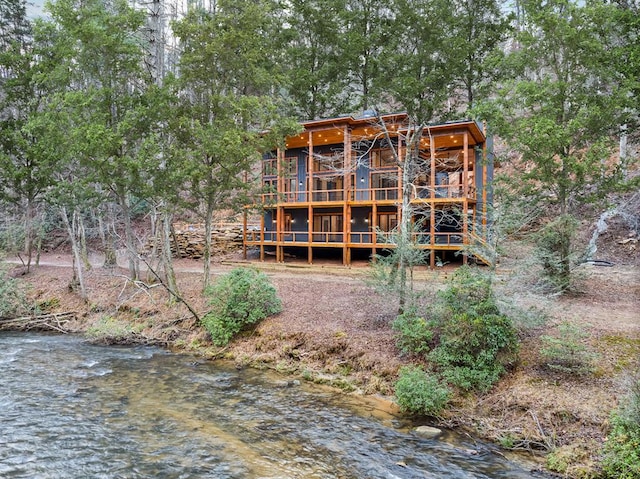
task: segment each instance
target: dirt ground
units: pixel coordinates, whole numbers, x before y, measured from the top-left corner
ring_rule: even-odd
[[[102,269],[99,254],[92,258],[94,266],[87,274],[89,301],[85,305],[69,287],[71,276],[71,258],[64,254],[43,255],[39,266],[26,275],[17,265],[13,272],[30,285],[29,295],[50,311],[76,311],[75,330],[84,331],[108,315],[140,323],[141,337],[168,345],[172,349],[234,360],[238,366],[270,367],[287,374],[343,388],[347,392],[391,397],[399,366],[412,361],[398,352],[390,325],[398,305],[378,295],[364,282],[368,269],[364,264],[346,268],[333,263],[309,265],[293,261],[280,266],[270,262],[253,264],[269,274],[283,302],[283,312],[262,322],[255,330],[224,349],[214,348],[183,304],[169,304],[165,290],[151,279],[136,283],[128,281],[125,269]],[[501,291],[522,308],[536,307],[534,314],[547,321],[522,333],[521,361],[495,388],[481,396],[458,397],[440,424],[465,428],[510,448],[537,451],[554,449],[566,477],[585,477],[597,467],[597,454],[607,432],[609,414],[625,391],[625,380],[638,369],[640,354],[640,271],[637,251],[632,251],[613,267],[583,265],[580,293],[565,297],[551,297],[538,293],[520,272],[524,259],[516,254],[499,265],[498,272]],[[548,371],[540,354],[540,336],[557,334],[557,326],[565,320],[578,325],[589,334],[582,342],[597,355],[594,373],[582,376],[568,376]],[[176,260],[179,286],[184,299],[199,313],[207,310],[202,295],[202,264],[196,260]],[[430,292],[442,287],[453,270],[447,267],[434,271],[420,270],[415,278],[418,286]],[[237,255],[211,265],[216,276],[240,264]]]

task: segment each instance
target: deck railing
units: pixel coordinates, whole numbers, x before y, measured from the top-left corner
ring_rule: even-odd
[[[381,232],[375,233],[370,231],[368,232],[350,232],[347,238],[349,243],[354,244],[386,246],[393,246],[395,243],[396,232]],[[440,246],[462,246],[464,242],[462,233],[454,232],[436,232],[434,235],[434,244]],[[344,233],[340,232],[319,232],[313,231],[311,234],[311,243],[316,244],[327,244],[342,243],[344,238]],[[275,231],[266,231],[262,232],[254,230],[248,230],[246,233],[246,241],[252,243],[277,243],[279,234]],[[309,243],[309,232],[287,231],[281,233],[280,240],[285,243]],[[427,246],[431,244],[431,237],[430,233],[422,232],[412,233],[412,241],[419,246]]]
[[[314,202],[344,202],[345,198],[351,201],[394,201],[400,198],[401,193],[398,187],[385,188],[353,189],[346,192],[342,189],[326,190],[315,190],[310,193],[306,191],[300,191],[280,193],[262,193],[262,204],[274,204],[278,202],[291,203],[301,203],[308,202],[310,198]],[[434,199],[455,199],[464,197],[464,185],[439,185],[434,187],[428,186],[417,186],[413,188],[412,200],[429,200],[434,189]],[[468,186],[467,191],[467,198],[474,199],[476,194],[475,187]]]

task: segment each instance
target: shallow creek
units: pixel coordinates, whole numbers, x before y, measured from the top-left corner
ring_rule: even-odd
[[[533,478],[526,465],[506,459],[492,448],[449,435],[442,439],[425,439],[414,433],[410,423],[374,402],[304,383],[283,387],[287,381],[273,373],[197,361],[188,356],[175,355],[156,348],[122,347],[102,347],[88,344],[79,337],[0,332],[0,478],[237,478],[241,479],[276,478]],[[472,456],[470,448],[480,452]]]

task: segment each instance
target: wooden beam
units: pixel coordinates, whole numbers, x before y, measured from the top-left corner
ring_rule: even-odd
[[[313,253],[312,249],[313,249],[312,245],[313,239],[313,206],[309,203],[307,216],[308,215],[308,254],[308,264],[312,264]]]
[[[247,261],[247,226],[248,222],[247,217],[247,211],[246,206],[243,210],[243,230],[242,228],[243,234],[243,243],[242,241],[243,247],[243,259]],[[245,177],[246,179],[246,174]]]
[[[469,189],[469,143],[468,139],[469,137],[468,132],[465,131],[464,136],[464,148],[463,163],[465,179],[463,189],[463,245],[468,247],[469,243],[469,219],[468,215],[469,203],[468,195]],[[463,264],[467,264],[468,258],[468,252],[463,252]]]
[[[487,191],[488,171],[488,167],[487,160],[488,162],[487,149],[487,141],[485,140],[482,146],[482,221],[482,236],[483,240],[487,240]],[[483,133],[486,139],[486,122],[483,122]]]
[[[265,228],[264,215],[264,211],[260,218],[260,262],[264,262],[265,257],[264,242],[264,232]]]

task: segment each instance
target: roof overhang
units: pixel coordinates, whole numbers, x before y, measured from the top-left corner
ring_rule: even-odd
[[[355,118],[349,116],[303,122],[304,131],[299,134],[286,138],[286,149],[317,147],[324,145],[344,144],[345,135],[350,135],[352,142],[378,139],[383,138],[382,121],[392,137],[406,134],[409,128],[414,128],[409,123],[408,115],[404,113],[369,117]],[[483,143],[487,139],[478,123],[472,120],[461,120],[437,124],[427,125],[423,132],[423,145],[428,145],[430,137],[434,139],[437,148],[457,148],[463,145],[465,132],[470,147]]]

